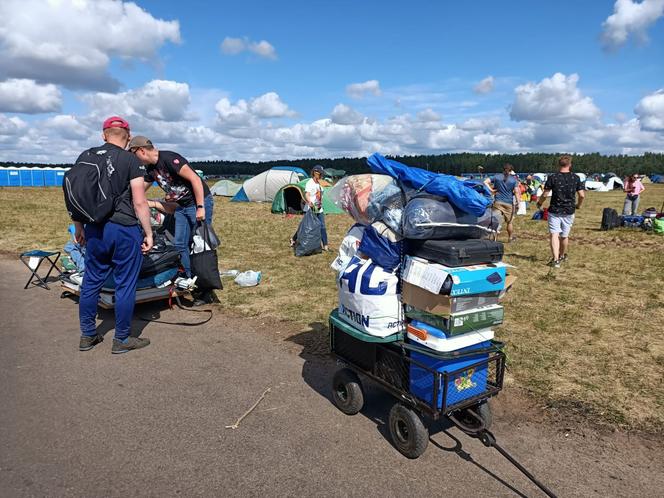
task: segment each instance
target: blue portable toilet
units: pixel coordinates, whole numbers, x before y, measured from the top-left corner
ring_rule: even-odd
[[[45,185],[44,178],[44,168],[43,168],[37,167],[39,168],[33,168],[32,171],[32,186],[37,187],[42,187]]]
[[[30,168],[22,167],[20,169],[19,167],[20,179],[20,185],[24,187],[29,187],[33,186],[32,183],[32,172]]]
[[[20,181],[19,170],[16,168],[9,168],[8,171],[9,180],[8,185],[11,186],[20,186]]]
[[[61,168],[57,168],[55,169],[56,179],[56,186],[62,186],[64,178],[64,174],[69,169]]]
[[[44,180],[44,186],[48,186],[49,187],[53,186],[57,186],[56,173],[56,172],[54,168],[44,168],[43,174]]]
[[[1,167],[0,168],[0,187],[5,187],[9,185],[9,177],[7,168]]]

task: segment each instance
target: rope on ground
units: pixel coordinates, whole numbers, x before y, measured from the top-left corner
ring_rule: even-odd
[[[242,420],[252,412],[259,404],[271,390],[271,388],[267,388],[256,402],[232,425],[225,426],[226,429],[237,429]]]

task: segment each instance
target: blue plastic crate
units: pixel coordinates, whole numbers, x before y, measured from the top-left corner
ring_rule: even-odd
[[[418,398],[431,405],[433,396],[435,372],[448,372],[461,371],[448,377],[446,399],[443,401],[443,376],[440,376],[436,405],[438,409],[448,408],[461,402],[482,394],[487,391],[488,363],[484,363],[471,368],[467,368],[478,362],[488,360],[490,353],[482,353],[457,359],[447,359],[435,357],[413,351],[410,354],[412,360],[425,365],[427,370],[410,361],[410,392]],[[476,350],[491,347],[491,340],[459,350],[459,354]]]

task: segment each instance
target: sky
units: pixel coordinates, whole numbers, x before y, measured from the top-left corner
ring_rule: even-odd
[[[37,163],[72,163],[82,150],[101,144],[101,124],[106,117],[119,114],[130,122],[132,135],[147,135],[160,149],[175,150],[192,161],[214,159],[254,161],[366,156],[374,152],[393,155],[432,154],[455,152],[507,153],[550,152],[633,154],[664,151],[664,0],[513,1],[323,1],[311,0],[223,2],[152,0],[129,2],[110,0],[1,0],[0,5],[0,160]]]

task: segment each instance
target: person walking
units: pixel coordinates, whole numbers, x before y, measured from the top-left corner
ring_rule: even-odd
[[[549,175],[546,181],[543,193],[536,204],[540,210],[549,193],[552,192],[548,213],[548,227],[550,234],[550,245],[552,258],[548,265],[557,268],[568,259],[569,237],[573,223],[576,209],[580,209],[585,197],[585,189],[584,184],[578,176],[571,172],[572,162],[570,155],[562,155],[559,160],[559,172]]]
[[[322,189],[320,182],[324,170],[322,166],[316,164],[311,171],[311,177],[307,182],[305,186],[305,204],[303,208],[305,212],[311,209],[321,223],[321,240],[323,251],[329,251],[328,238],[325,222],[325,216],[322,204]]]
[[[512,170],[512,164],[506,163],[503,167],[503,172],[486,179],[484,182],[491,190],[495,196],[493,208],[498,210],[503,217],[507,232],[507,241],[511,242],[517,239],[514,235],[513,220],[520,197],[519,181]]]
[[[645,189],[638,174],[631,174],[624,180],[624,190],[626,193],[623,210],[622,214],[626,216],[637,215],[640,195]]]
[[[190,246],[198,223],[203,221],[211,226],[213,216],[214,200],[208,186],[190,166],[185,158],[176,152],[160,150],[146,136],[134,136],[129,143],[128,148],[147,169],[145,176],[145,191],[156,181],[165,193],[165,201],[178,203],[174,213],[175,221],[174,244],[181,256],[181,261],[187,278],[192,278],[190,258]],[[212,290],[199,288],[194,294],[194,305],[208,304],[214,302],[214,294]]]
[[[76,243],[86,246],[84,275],[79,303],[79,314],[81,334],[79,351],[89,351],[103,341],[103,335],[97,333],[96,321],[99,293],[111,273],[115,282],[115,333],[111,353],[119,354],[142,348],[150,344],[150,339],[130,336],[130,328],[135,304],[136,286],[143,259],[142,254],[149,251],[153,245],[150,217],[143,182],[145,169],[135,156],[124,150],[130,138],[129,124],[122,118],[115,116],[104,121],[102,128],[103,145],[83,152],[72,169],[86,165],[96,166],[103,175],[107,175],[113,200],[113,207],[109,217],[100,223],[85,222],[74,219]],[[87,190],[95,188],[88,184]]]

